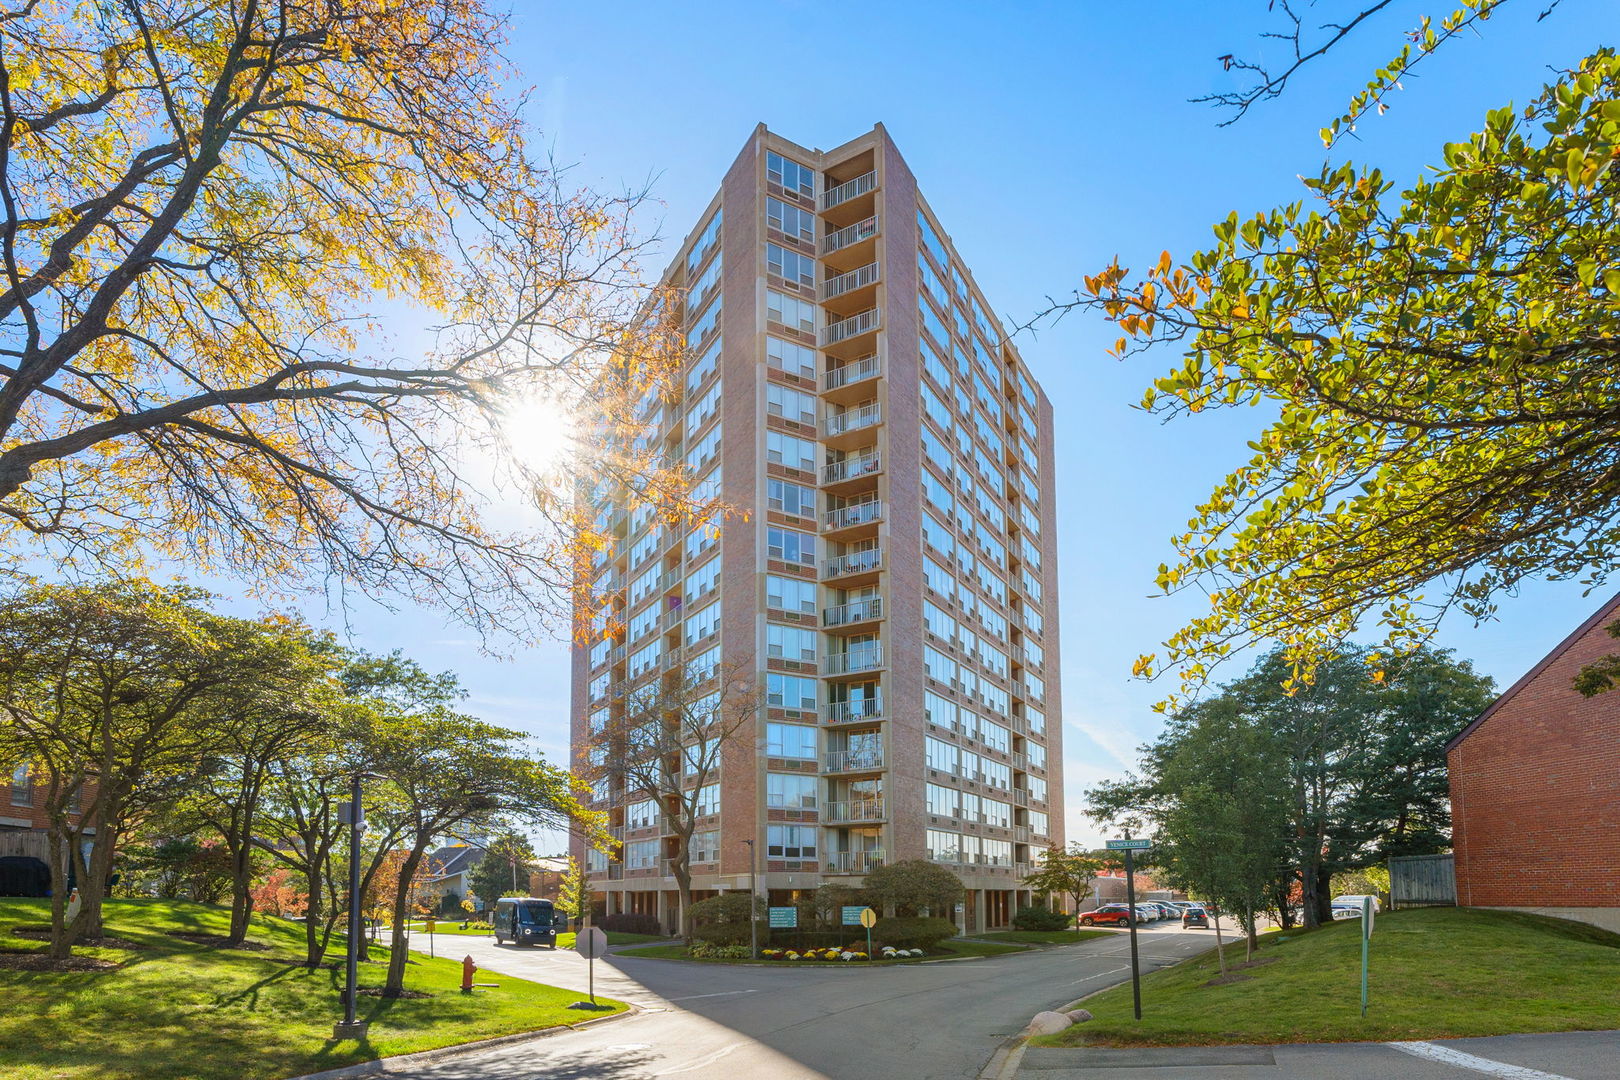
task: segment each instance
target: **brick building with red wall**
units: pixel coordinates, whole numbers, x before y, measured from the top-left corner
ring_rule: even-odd
[[[1461,906],[1510,908],[1583,921],[1620,931],[1620,689],[1586,699],[1572,687],[1579,668],[1620,648],[1605,628],[1620,617],[1618,594],[1537,664],[1447,745],[1458,902]]]

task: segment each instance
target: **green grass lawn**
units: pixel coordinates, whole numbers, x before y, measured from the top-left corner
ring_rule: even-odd
[[[433,995],[424,999],[360,998],[359,1016],[372,1022],[367,1041],[331,1042],[331,1024],[342,1016],[336,993],[343,979],[340,968],[305,971],[301,926],[277,920],[256,920],[249,938],[269,947],[262,951],[217,950],[169,936],[172,932],[224,935],[229,914],[216,908],[175,902],[135,900],[108,904],[106,932],[139,948],[75,950],[77,954],[119,961],[122,966],[107,971],[53,973],[0,969],[0,1059],[6,1080],[252,1080],[290,1077],[376,1058],[579,1021],[597,1014],[567,1009],[581,993],[481,972],[478,981],[500,984],[467,997],[459,993],[460,961],[413,954],[405,987]],[[17,925],[48,922],[47,901],[0,899],[0,950],[43,948],[43,942],[13,933]],[[361,987],[381,985],[385,963],[361,964]]]
[[[1255,966],[1235,973],[1243,977],[1222,985],[1207,985],[1217,974],[1214,952],[1142,978],[1143,1021],[1133,1021],[1128,983],[1084,1000],[1095,1019],[1033,1042],[1048,1046],[1210,1045],[1215,1044],[1424,1039],[1620,1027],[1620,936],[1582,924],[1519,913],[1437,907],[1386,913],[1376,918],[1370,954],[1370,1002],[1367,1017],[1359,1017],[1360,920],[1340,921],[1310,932],[1294,931],[1261,936]],[[1229,966],[1244,961],[1242,941],[1227,948]]]
[[[617,955],[636,957],[683,960],[702,963],[745,964],[758,964],[782,967],[787,966],[818,967],[837,966],[853,966],[855,962],[763,960],[729,960],[689,957],[684,945],[674,944],[625,949]],[[952,940],[941,944],[942,953],[924,957],[914,957],[866,962],[860,966],[903,964],[965,956],[988,956],[1027,951],[1024,945]]]
[[[1074,944],[1095,938],[1112,936],[1109,931],[1084,930],[1040,931],[993,931],[974,935],[976,939],[1005,943],[1060,945]]]

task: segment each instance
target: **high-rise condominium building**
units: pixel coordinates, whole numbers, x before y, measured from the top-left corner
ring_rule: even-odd
[[[959,921],[968,931],[1005,925],[1028,894],[1019,884],[1039,850],[1063,841],[1052,407],[999,325],[882,125],[831,151],[806,150],[759,126],[666,274],[684,292],[690,356],[678,399],[649,402],[659,440],[729,505],[748,512],[714,529],[668,530],[647,513],[628,515],[620,538],[596,566],[623,635],[580,646],[573,657],[574,744],[579,758],[632,690],[650,680],[698,677],[737,660],[758,674],[765,703],[741,753],[730,753],[700,801],[705,815],[691,843],[694,898],[750,887],[751,862],[773,905],[830,881],[854,885],[884,861],[926,858],[953,868],[967,887]],[[591,889],[611,912],[645,912],[674,927],[679,899],[667,860],[675,851],[656,800],[601,784],[594,794],[624,844],[619,858],[585,854]]]

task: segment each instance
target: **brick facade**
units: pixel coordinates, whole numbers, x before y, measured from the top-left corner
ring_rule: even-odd
[[[1500,697],[1448,746],[1458,905],[1529,910],[1620,929],[1620,690],[1586,699],[1571,687],[1580,667],[1620,648],[1605,627],[1620,617],[1620,596],[1616,596]]]

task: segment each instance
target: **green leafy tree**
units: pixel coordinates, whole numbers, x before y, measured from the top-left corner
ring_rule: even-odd
[[[577,920],[584,917],[589,909],[589,895],[588,884],[582,865],[570,854],[566,859],[555,902],[557,909]]]
[[[1167,416],[1251,406],[1273,419],[1254,434],[1249,453],[1201,504],[1156,581],[1164,591],[1201,590],[1211,606],[1136,665],[1140,674],[1174,669],[1188,688],[1204,681],[1222,658],[1269,638],[1287,646],[1289,686],[1296,687],[1359,626],[1379,624],[1391,651],[1422,643],[1448,609],[1488,619],[1500,594],[1536,576],[1601,584],[1620,563],[1620,486],[1611,482],[1620,438],[1620,213],[1615,148],[1620,142],[1620,60],[1606,49],[1583,59],[1525,107],[1491,110],[1479,132],[1443,146],[1433,171],[1399,185],[1374,167],[1328,166],[1304,181],[1306,201],[1215,224],[1215,245],[1177,261],[1168,251],[1142,275],[1114,263],[1086,281],[1076,302],[1116,321],[1121,354],[1164,343],[1183,352],[1184,362],[1148,389],[1142,406]],[[1581,686],[1586,692],[1610,685],[1600,676]]]
[[[529,838],[515,831],[506,831],[495,838],[485,847],[484,853],[468,874],[469,889],[490,907],[498,897],[515,894],[527,896],[527,884],[530,871],[537,858]]]
[[[92,585],[26,587],[0,604],[0,749],[29,763],[43,779],[53,887],[51,956],[65,958],[76,940],[100,937],[102,903],[119,846],[141,820],[172,806],[199,783],[206,766],[227,741],[219,719],[282,676],[283,651],[263,646],[264,625],[214,614],[202,607],[209,594],[190,587],[161,588],[140,579]],[[75,918],[67,919],[68,878],[75,878],[82,904]]]
[[[1209,749],[1208,725],[1237,723],[1228,714],[1254,725],[1262,745],[1247,755],[1257,767],[1276,758],[1285,767],[1261,786],[1286,793],[1287,874],[1298,879],[1307,926],[1330,920],[1331,875],[1383,862],[1391,854],[1414,854],[1443,849],[1449,838],[1449,804],[1445,796],[1444,742],[1493,699],[1494,683],[1445,651],[1425,649],[1397,659],[1386,669],[1372,669],[1369,651],[1343,646],[1318,667],[1314,683],[1291,692],[1284,688],[1290,664],[1281,648],[1261,658],[1247,675],[1173,714],[1161,738],[1144,751],[1141,772],[1087,791],[1088,813],[1101,820],[1158,829],[1181,804],[1181,777],[1197,777],[1197,768],[1185,764],[1184,747],[1206,747],[1191,760],[1204,760],[1211,775],[1220,775],[1222,751]],[[1273,871],[1273,901],[1287,919],[1289,883],[1281,869]]]
[[[956,904],[962,900],[965,890],[960,877],[948,868],[924,859],[913,859],[887,863],[868,872],[863,881],[863,890],[880,911],[888,910],[899,916],[917,916],[926,913],[951,918]]]
[[[1102,862],[1091,854],[1079,843],[1071,843],[1067,851],[1055,846],[1047,848],[1041,855],[1034,872],[1022,881],[1033,892],[1068,897],[1077,913],[1083,901],[1092,894],[1096,878],[1103,867]],[[1078,932],[1078,919],[1075,925]]]

